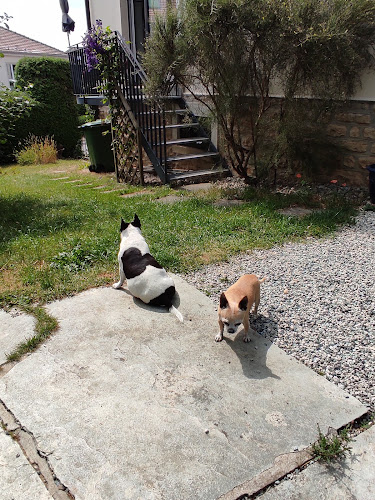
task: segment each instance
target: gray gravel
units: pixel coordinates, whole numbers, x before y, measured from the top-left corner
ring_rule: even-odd
[[[371,409],[375,409],[375,228],[375,212],[362,212],[357,219],[356,225],[344,228],[333,237],[319,240],[312,238],[305,243],[292,243],[275,248],[238,255],[225,263],[210,265],[197,272],[182,276],[189,282],[208,295],[217,303],[219,294],[245,273],[255,273],[261,278],[267,275],[267,281],[261,285],[261,301],[258,318],[252,321],[252,327],[260,334],[270,339],[282,349],[354,396]]]

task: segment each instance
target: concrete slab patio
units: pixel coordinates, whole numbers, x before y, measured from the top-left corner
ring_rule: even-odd
[[[213,341],[217,330],[216,308],[208,298],[179,278],[175,277],[179,298],[179,308],[185,319],[183,325],[169,312],[145,306],[131,297],[126,290],[107,288],[94,289],[49,305],[48,311],[59,320],[60,329],[50,340],[0,378],[0,398],[22,426],[33,435],[37,448],[46,456],[55,475],[75,499],[214,500],[250,480],[272,467],[279,455],[296,453],[317,439],[317,423],[324,433],[330,427],[338,428],[366,413],[366,408],[355,399],[289,356],[256,333],[250,345],[243,343],[241,333],[218,344]]]
[[[273,487],[260,496],[258,500],[330,500],[334,499],[347,500],[373,500],[375,496],[374,466],[375,462],[375,425],[368,430],[358,435],[350,445],[351,449],[349,454],[343,459],[328,465],[317,463],[313,464],[299,474]]]
[[[38,500],[51,500],[52,496],[48,492],[39,478],[37,473],[32,467],[23,454],[20,448],[16,442],[0,428],[0,466],[1,470],[0,479],[0,498],[3,500],[29,500],[33,499]]]

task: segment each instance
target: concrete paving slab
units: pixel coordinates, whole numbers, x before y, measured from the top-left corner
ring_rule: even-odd
[[[208,298],[179,278],[175,277],[180,303],[179,308],[185,319],[183,325],[170,313],[146,306],[131,297],[127,291],[108,288],[93,289],[50,305],[47,310],[60,321],[60,330],[42,347],[13,368],[0,381],[1,398],[16,417],[34,436],[39,449],[47,454],[55,474],[77,499],[151,499],[155,500],[214,499],[272,466],[276,457],[307,446],[317,438],[317,422],[324,433],[329,426],[337,428],[362,415],[367,409],[355,399],[290,357],[256,333],[249,345],[242,341],[243,332],[218,344],[214,340],[217,330],[217,309]]]
[[[26,459],[17,443],[0,428],[0,467],[1,471],[0,478],[0,498],[3,500],[29,500],[33,499],[44,500],[49,500],[53,498],[48,492],[42,483],[37,473]]]
[[[31,338],[34,334],[35,319],[31,316],[24,313],[16,312],[18,311],[7,312],[3,310],[0,310],[0,365],[5,363],[7,360],[7,355],[13,351],[17,346],[19,344],[27,339]]]
[[[221,207],[222,207],[240,206],[246,203],[244,200],[240,200],[232,199],[234,200],[225,199],[221,199],[214,203],[214,206]]]
[[[324,465],[316,462],[291,479],[283,482],[258,497],[262,500],[317,500],[330,500],[334,499],[347,500],[374,500],[375,496],[375,425],[368,430],[357,436],[354,441],[350,443],[351,453],[344,459],[329,465]]]
[[[184,196],[178,195],[169,195],[158,199],[157,201],[160,203],[164,203],[166,204],[179,202],[187,200],[188,198]]]
[[[187,185],[182,185],[180,188],[180,189],[192,192],[205,191],[211,190],[213,186],[212,183],[208,182],[199,183]]]
[[[290,207],[283,209],[277,210],[280,214],[288,216],[301,217],[312,214],[315,210],[311,209],[295,206],[297,207]]]

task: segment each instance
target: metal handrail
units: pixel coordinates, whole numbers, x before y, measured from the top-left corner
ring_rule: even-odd
[[[142,143],[155,169],[164,182],[167,182],[167,168],[165,116],[164,110],[158,103],[149,101],[145,94],[145,86],[147,82],[147,76],[139,62],[129,48],[127,42],[119,33],[115,32],[115,41],[119,66],[119,72],[114,76],[118,79],[117,83],[122,95],[127,101],[132,112],[139,125],[142,136]],[[104,83],[99,70],[88,71],[87,57],[84,48],[77,45],[76,48],[71,48],[68,53],[70,62],[74,93],[75,95],[96,96],[101,94],[100,89]]]
[[[167,181],[166,142],[165,115],[164,109],[156,102],[150,102],[145,95],[145,86],[147,82],[147,77],[143,69],[131,51],[122,36],[116,33],[116,37],[118,50],[119,78],[118,84],[124,97],[127,101],[139,125],[143,139],[143,145],[154,167],[166,183]]]

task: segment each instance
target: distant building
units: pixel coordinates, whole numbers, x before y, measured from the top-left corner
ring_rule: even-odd
[[[22,57],[55,57],[65,59],[69,59],[66,53],[57,49],[19,34],[3,27],[0,27],[0,53],[4,54],[4,58],[0,58],[0,85],[4,85],[9,88],[14,88],[15,80],[14,70],[17,63]]]

